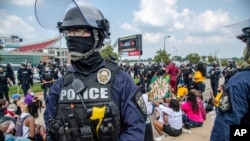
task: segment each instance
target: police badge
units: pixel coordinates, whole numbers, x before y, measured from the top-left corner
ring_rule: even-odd
[[[100,84],[106,84],[110,81],[111,77],[111,71],[110,70],[106,68],[103,68],[99,70],[97,74],[97,79]]]

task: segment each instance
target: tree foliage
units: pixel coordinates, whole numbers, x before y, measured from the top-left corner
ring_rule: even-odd
[[[111,59],[111,57],[115,59],[115,61],[117,61],[119,57],[119,56],[115,51],[114,53],[114,48],[109,44],[107,44],[107,45],[103,47],[100,51],[101,57],[105,59]]]
[[[194,53],[190,53],[192,54],[188,54],[185,58],[184,60],[188,60],[191,62],[189,63],[196,64],[201,60],[201,59],[199,55],[200,54]]]
[[[169,54],[164,50],[158,50],[156,53],[155,58],[154,56],[154,61],[158,63],[163,62],[163,63],[171,61],[170,60],[170,54]]]

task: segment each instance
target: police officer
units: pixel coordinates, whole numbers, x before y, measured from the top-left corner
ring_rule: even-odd
[[[234,61],[230,60],[228,62],[228,66],[223,69],[223,72],[222,72],[225,79],[224,83],[226,84],[231,77],[237,72],[238,72],[238,68],[236,66]]]
[[[6,72],[4,72],[4,68],[3,65],[0,65],[0,99],[3,99],[5,95],[6,102],[7,100],[9,104],[10,103],[8,94],[9,90],[8,83],[12,82],[11,81],[10,78],[6,76]]]
[[[45,124],[48,132],[47,136],[47,140],[74,141],[86,140],[91,141],[107,141],[126,140],[143,141],[146,124],[146,108],[142,96],[138,88],[128,74],[121,70],[119,68],[116,63],[103,59],[100,55],[99,50],[102,46],[105,38],[109,38],[109,24],[108,20],[104,18],[101,12],[96,8],[88,6],[78,6],[72,8],[67,11],[62,23],[58,23],[59,31],[65,36],[71,59],[71,66],[67,71],[66,75],[58,79],[52,86],[46,100],[46,107],[44,115]]]
[[[32,77],[32,73],[30,69],[28,69],[26,63],[21,63],[20,68],[18,70],[17,75],[18,73],[17,79],[18,77],[18,85],[21,85],[24,95],[26,96],[27,92],[30,87],[30,78]]]
[[[61,76],[64,76],[65,75],[68,68],[66,64],[66,62],[64,62],[63,65],[60,70]]]
[[[225,89],[220,99],[219,108],[218,106],[219,110],[217,114],[211,134],[210,141],[229,141],[230,139],[230,125],[244,125],[249,127],[250,125],[250,71],[250,27],[242,28],[243,34],[242,34],[236,37],[246,43],[246,46],[243,55],[244,59],[246,62],[246,67],[239,72],[238,72],[231,77],[226,85]]]
[[[210,82],[214,97],[215,96],[217,95],[217,89],[219,84],[219,80],[221,72],[220,68],[218,68],[216,63],[213,63],[212,66],[212,70],[211,68],[210,72],[211,70],[210,75],[211,73],[210,78]]]
[[[15,79],[15,75],[10,63],[8,63],[6,67],[6,75],[9,79],[10,77],[11,82],[10,85],[15,85],[16,84]]]
[[[45,70],[46,71],[42,72],[42,81],[41,86],[43,90],[44,94],[44,100],[46,100],[47,94],[47,93],[51,87],[54,81],[54,79],[52,71],[51,71],[49,66],[47,66],[46,65]]]

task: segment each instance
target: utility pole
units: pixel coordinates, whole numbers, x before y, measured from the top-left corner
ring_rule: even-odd
[[[165,46],[165,42],[166,38],[170,38],[172,36],[168,35],[166,36],[164,36],[164,50],[163,48],[164,52],[166,48]]]

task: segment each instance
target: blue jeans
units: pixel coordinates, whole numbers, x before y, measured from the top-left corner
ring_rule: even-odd
[[[187,124],[191,127],[189,128],[201,127],[203,124],[203,122],[199,122],[191,120],[186,116],[188,115],[183,114],[182,117],[184,125],[185,124]]]

